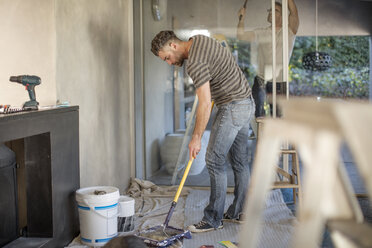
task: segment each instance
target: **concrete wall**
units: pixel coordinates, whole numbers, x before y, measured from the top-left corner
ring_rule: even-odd
[[[166,15],[159,21],[155,21],[152,16],[151,1],[144,0],[143,3],[143,14],[144,18],[143,22],[144,66],[144,87],[145,109],[145,138],[146,160],[146,177],[152,176],[154,172],[158,170],[160,166],[160,152],[159,147],[167,132],[173,132],[173,102],[172,67],[151,53],[151,42],[155,35],[162,30],[171,29],[171,20]]]
[[[57,0],[56,6],[57,68],[56,78],[57,84],[57,98],[61,101],[68,101],[73,105],[80,105],[80,164],[81,186],[102,185],[114,185],[123,190],[128,186],[129,178],[134,171],[130,165],[134,164],[132,155],[134,147],[133,130],[133,66],[132,21],[132,0]]]
[[[24,86],[16,83],[9,82],[9,77],[13,75],[21,75],[25,74],[34,75],[38,75],[42,80],[42,84],[35,88],[36,94],[36,98],[41,105],[47,105],[54,104],[56,99],[55,62],[55,30],[54,7],[54,1],[42,0],[34,0],[30,1],[18,0],[0,0],[0,33],[1,33],[0,46],[0,104],[10,104],[13,106],[21,106],[24,102],[29,100],[29,96]]]

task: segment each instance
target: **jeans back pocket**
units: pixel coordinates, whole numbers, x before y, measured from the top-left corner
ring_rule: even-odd
[[[248,123],[252,115],[253,111],[252,112],[253,106],[253,104],[251,100],[249,100],[251,99],[247,100],[232,104],[231,112],[233,125],[237,127],[239,127],[243,126]]]

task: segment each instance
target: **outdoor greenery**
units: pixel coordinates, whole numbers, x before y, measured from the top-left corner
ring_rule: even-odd
[[[256,74],[255,68],[254,67],[250,62],[250,43],[248,42],[242,41],[235,39],[228,39],[227,41],[231,50],[233,55],[234,55],[238,62],[239,66],[245,75],[247,79],[251,86],[252,86],[254,78]]]
[[[302,65],[302,58],[306,53],[315,51],[315,47],[316,41],[315,37],[296,37],[294,47],[290,61],[289,69],[290,83],[290,94],[299,96],[310,95],[338,98],[351,98],[368,99],[369,95],[369,65],[370,61],[369,54],[369,36],[345,36],[339,37],[331,36],[329,37],[318,37],[318,51],[327,53],[331,55],[333,63],[330,69],[323,71],[309,71],[304,69]],[[255,68],[249,63],[250,59],[250,47],[249,43],[236,40],[230,38],[229,43],[233,53],[236,55],[240,66],[251,84],[255,75]]]

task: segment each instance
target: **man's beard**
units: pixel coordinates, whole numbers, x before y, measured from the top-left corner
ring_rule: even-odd
[[[175,61],[178,61],[173,64],[180,67],[183,65],[185,59],[183,55],[184,54],[181,54],[177,55],[177,60]]]
[[[174,65],[181,67],[183,64],[184,60],[183,59],[181,60],[176,62]]]

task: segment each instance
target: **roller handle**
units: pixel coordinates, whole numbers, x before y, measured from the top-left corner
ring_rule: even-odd
[[[191,158],[188,163],[184,173],[181,181],[175,196],[173,202],[177,203],[179,197],[183,187],[186,179],[188,175],[190,169],[193,162],[194,158]]]
[[[189,161],[187,165],[181,181],[175,196],[170,209],[165,220],[164,224],[164,228],[166,228],[177,204],[180,194],[182,190],[187,177],[192,164],[194,160],[194,157],[192,157]],[[212,100],[211,111],[213,110],[214,102]]]
[[[189,161],[187,165],[181,181],[175,196],[174,198],[174,202],[177,203],[179,197],[183,187],[186,179],[188,175],[189,171],[194,160],[194,157],[192,157]],[[214,105],[214,101],[212,101],[211,106],[211,112],[212,110]]]
[[[167,215],[164,223],[164,227],[167,227],[171,217],[177,204],[178,203],[173,201],[170,209]]]
[[[168,227],[167,226],[175,208],[181,192],[184,185],[185,181],[187,177],[193,161],[195,159],[193,158],[191,159],[190,159],[188,163],[186,168],[179,186],[173,201],[170,209],[168,213],[164,223],[164,227]]]

